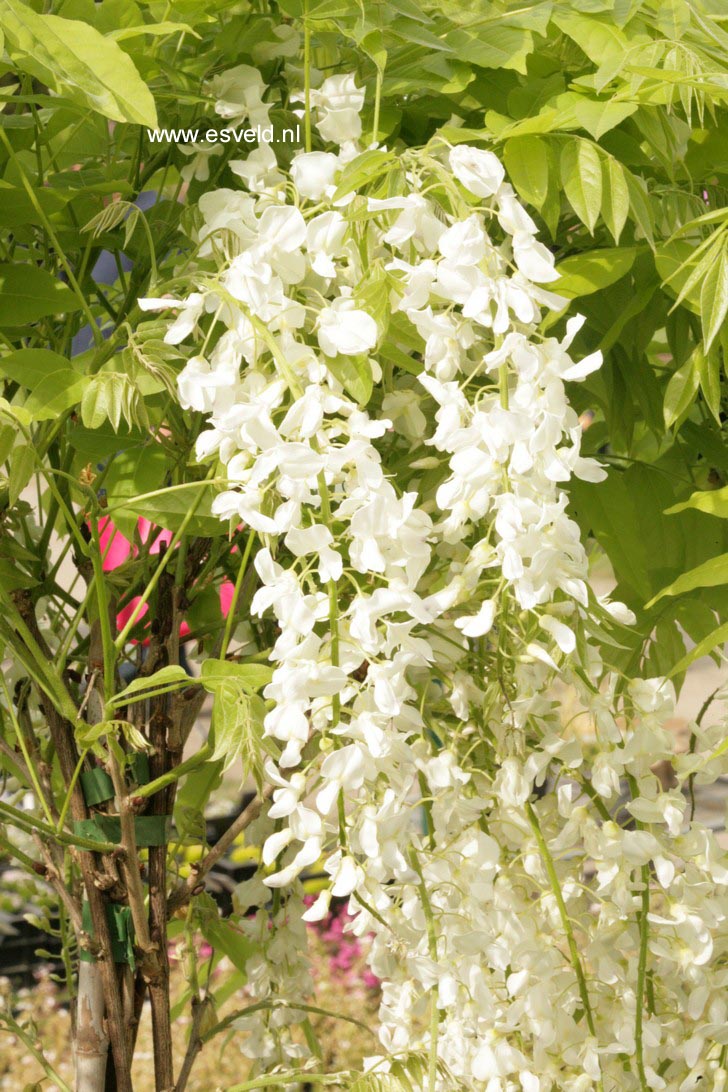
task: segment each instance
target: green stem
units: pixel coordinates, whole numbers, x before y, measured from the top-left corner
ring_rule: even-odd
[[[498,374],[499,380],[499,386],[500,404],[502,408],[507,410],[509,406],[508,375],[508,369],[506,363],[500,365]]]
[[[638,964],[635,1022],[635,1057],[640,1084],[641,1092],[649,1092],[644,1065],[643,1026],[643,1015],[646,987],[646,972],[649,930],[649,923],[648,918],[650,907],[650,872],[649,865],[643,865],[641,871],[642,889],[641,905],[638,917],[640,940]]]
[[[304,92],[305,114],[304,122],[305,134],[305,152],[311,152],[312,146],[311,105],[310,101],[311,83],[310,77],[311,61],[311,40],[310,27],[308,19],[309,9],[309,2],[305,0],[303,15],[304,39]]]
[[[56,825],[56,832],[59,833],[63,831],[67,814],[78,777],[79,777],[89,748],[84,748],[81,752],[80,756],[75,768],[65,796],[57,824]]]
[[[52,816],[45,795],[39,782],[36,769],[30,755],[22,728],[17,718],[4,675],[0,675],[0,682],[2,686],[9,713],[22,754],[38,801],[49,823],[53,822]]]
[[[123,629],[114,642],[117,651],[123,648],[127,638],[140,616],[143,608],[155,589],[162,575],[174,554],[174,549],[180,540],[194,516],[201,501],[202,491],[191,506],[169,544],[159,565],[155,571],[140,599]],[[207,477],[212,479],[214,471],[212,467]]]
[[[9,824],[30,833],[36,832],[57,843],[101,853],[109,853],[115,851],[118,847],[113,843],[94,840],[75,835],[71,835],[58,831],[29,814],[0,801],[0,816]]]
[[[419,860],[415,849],[411,846],[409,854],[410,862],[419,877],[418,888],[426,922],[429,954],[433,962],[437,964],[438,954],[435,921],[426,885]],[[437,1083],[439,1020],[439,1011],[437,1007],[437,987],[433,987],[431,991],[430,1008],[430,1037],[428,1067],[428,1087],[427,1092],[435,1092]]]
[[[55,1083],[60,1092],[71,1092],[70,1088],[52,1066],[34,1040],[22,1026],[5,1010],[0,1016],[0,1026],[3,1025],[19,1039],[33,1056],[45,1072],[49,1080]]]
[[[650,865],[646,864],[641,867],[641,880],[642,886],[640,910],[637,915],[639,935],[639,946],[637,980],[635,1019],[635,1059],[641,1092],[649,1092],[644,1065],[643,1024],[647,977],[647,960],[649,935],[650,889]],[[639,795],[639,787],[633,775],[628,774],[627,778],[632,799],[637,799]],[[644,824],[639,820],[635,820],[635,827],[639,830],[644,829]]]
[[[576,976],[583,1007],[589,1030],[592,1036],[596,1036],[596,1030],[588,994],[586,980],[577,947],[554,862],[543,835],[534,809],[530,802],[526,802],[526,813],[545,865],[552,892],[556,901],[563,929],[566,936],[572,965]]]
[[[93,567],[102,644],[104,677],[103,681],[104,695],[104,707],[114,694],[115,669],[117,649],[115,648],[111,626],[106,582],[104,578],[102,555],[97,519],[93,517],[89,520],[95,549],[91,553],[91,559]]]
[[[255,531],[251,530],[242,556],[226,621],[220,653],[220,659],[224,660],[228,650],[235,623],[235,617],[242,585],[247,569],[248,563],[256,535]]]
[[[374,107],[372,141],[375,144],[378,140],[378,133],[380,116],[383,73],[382,69],[378,64],[376,78]]]
[[[202,480],[169,486],[143,494],[119,500],[119,502],[108,508],[103,510],[102,515],[112,517],[118,512],[126,508],[133,507],[144,504],[161,496],[165,496],[188,489],[212,487],[218,485],[228,485],[227,478],[207,478]]]
[[[212,753],[212,749],[209,744],[205,744],[198,752],[171,770],[150,782],[138,787],[134,790],[134,796],[146,798],[155,794],[206,761]]]
[[[77,709],[63,683],[50,670],[46,659],[21,615],[5,591],[0,586],[0,596],[7,616],[0,618],[0,631],[9,645],[14,648],[15,654],[38,687],[45,693],[59,713],[73,724],[77,719]],[[17,635],[22,639],[22,644],[18,644]]]
[[[291,1010],[304,1011],[313,1014],[344,1021],[353,1024],[373,1036],[375,1035],[372,1029],[365,1023],[355,1018],[320,1007],[303,1003],[280,1000],[268,1000],[248,1006],[240,1010],[230,1013],[204,1033],[201,1037],[203,1043],[207,1042],[232,1024],[236,1020],[255,1012],[272,1008],[287,1008]]]

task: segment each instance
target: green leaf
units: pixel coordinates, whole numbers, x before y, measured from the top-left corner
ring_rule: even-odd
[[[560,10],[554,13],[553,22],[578,45],[587,57],[593,59],[600,64],[611,61],[624,63],[629,49],[629,41],[623,32],[609,21],[603,22],[598,18],[570,10],[570,6],[565,6],[566,10]]]
[[[0,558],[0,581],[5,591],[10,592],[23,588],[29,588],[37,585],[38,581],[19,567],[16,562],[10,560],[5,558]]]
[[[210,692],[214,692],[218,687],[227,682],[233,682],[249,693],[254,693],[270,682],[272,675],[272,669],[268,664],[248,663],[238,663],[233,661],[208,658],[202,664],[200,676],[200,683]]]
[[[564,147],[561,157],[561,172],[562,182],[567,199],[575,213],[592,234],[601,209],[602,197],[602,174],[600,156],[593,144],[586,140],[580,138],[569,141]]]
[[[586,252],[566,258],[555,268],[561,278],[552,285],[554,291],[561,295],[571,298],[587,295],[607,287],[624,277],[633,266],[638,251],[634,246],[622,248],[605,248]]]
[[[28,390],[32,390],[51,374],[63,369],[71,369],[71,364],[68,359],[53,351],[46,349],[20,349],[0,358],[0,375],[16,382]],[[74,377],[78,378],[79,373],[74,372]]]
[[[214,762],[206,761],[188,774],[176,795],[174,807],[174,824],[179,835],[182,840],[188,837],[198,837],[204,840],[205,830],[204,809],[213,791],[217,789],[221,783],[224,763],[220,760]]]
[[[128,703],[128,699],[140,695],[136,700],[143,700],[145,694],[150,691],[179,689],[183,685],[194,685],[196,681],[180,665],[167,665],[151,675],[138,677],[114,697],[113,705],[118,708]]]
[[[77,296],[68,286],[48,272],[33,265],[21,263],[2,263],[0,267],[0,326],[21,326],[46,316],[76,311],[82,306]]]
[[[240,972],[245,974],[247,962],[256,951],[256,945],[240,930],[229,921],[220,919],[217,915],[217,909],[215,906],[215,917],[206,914],[200,923],[200,930],[207,941],[216,951],[224,953],[227,957]]]
[[[66,93],[71,98],[115,121],[137,123],[156,130],[157,118],[153,97],[130,57],[113,41],[85,22],[47,14],[38,14],[20,0],[3,0],[3,27],[13,60],[18,66],[55,90]]]
[[[373,388],[373,378],[371,364],[366,356],[347,356],[339,355],[335,357],[326,357],[326,364],[331,373],[342,385],[347,392],[362,406],[367,405],[372,394]]]
[[[719,426],[721,425],[721,356],[718,346],[714,344],[708,351],[704,345],[699,345],[695,351],[696,367],[698,372],[700,388],[706,403]]]
[[[503,158],[510,179],[522,198],[540,211],[547,198],[549,186],[549,161],[548,148],[545,142],[536,136],[522,136],[509,139],[504,146]]]
[[[0,226],[15,228],[22,225],[36,223],[38,218],[37,209],[24,187],[11,184],[4,180],[0,180]],[[32,188],[36,199],[45,214],[51,216],[66,205],[67,197],[45,186]]]
[[[676,514],[687,509],[693,509],[722,518],[728,519],[728,485],[719,489],[695,492],[685,501],[668,508],[664,514],[668,515]]]
[[[629,213],[630,205],[629,191],[624,169],[618,161],[610,155],[602,160],[603,184],[602,216],[615,242],[618,243]]]
[[[638,109],[637,104],[628,102],[602,101],[580,97],[574,105],[574,112],[579,125],[588,132],[597,142],[607,132],[618,125]]]
[[[189,34],[198,39],[202,36],[186,23],[164,22],[148,23],[111,30],[106,37],[117,42],[144,35],[163,36],[174,34]]]
[[[228,770],[241,756],[243,761],[244,777],[253,775],[258,786],[262,786],[263,774],[263,722],[265,714],[265,704],[258,695],[249,693],[230,679],[216,687],[213,706],[211,735],[213,746],[211,761],[222,760],[224,770]]]
[[[696,363],[696,350],[688,359],[671,377],[666,389],[663,407],[663,412],[665,427],[669,428],[689,409],[693,402],[699,386],[699,373]]]
[[[654,218],[652,209],[646,189],[645,183],[630,172],[625,170],[625,176],[629,192],[630,208],[633,218],[647,240],[650,244],[654,246]]]
[[[699,588],[722,586],[728,582],[728,553],[724,553],[703,563],[683,574],[662,590],[646,604],[646,608],[650,608],[663,597],[681,595]]]
[[[340,174],[337,188],[332,198],[333,203],[349,193],[371,183],[385,171],[396,161],[392,152],[374,149],[366,151],[357,156],[346,165]]]
[[[728,639],[728,623],[724,623],[716,628],[676,663],[669,672],[671,677],[683,673],[695,661],[711,653],[715,648],[724,644]]]
[[[27,444],[20,444],[13,449],[9,461],[9,500],[11,506],[15,504],[30,481],[36,466],[36,454],[34,448]]]
[[[450,31],[446,40],[460,60],[482,68],[509,69],[525,74],[528,55],[534,50],[534,40],[531,31],[511,26],[490,24],[477,37],[472,32],[462,30]],[[503,19],[502,14],[497,17]]]
[[[719,253],[711,263],[701,287],[700,294],[701,321],[706,350],[710,348],[720,330],[728,312],[728,247],[724,239]]]
[[[68,367],[53,372],[47,376],[33,390],[25,401],[24,408],[32,413],[34,420],[38,421],[55,419],[80,401],[89,379],[85,376],[80,376]]]
[[[679,42],[690,26],[690,5],[683,0],[661,0],[656,9],[656,20],[658,28],[666,38]]]

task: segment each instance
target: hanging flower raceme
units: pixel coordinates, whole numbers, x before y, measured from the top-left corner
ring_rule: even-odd
[[[625,607],[600,603],[589,589],[586,554],[563,491],[571,478],[600,481],[603,468],[580,453],[581,429],[564,384],[582,380],[601,365],[599,352],[576,360],[570,350],[583,320],[571,317],[561,338],[540,333],[543,315],[564,310],[553,261],[493,152],[435,138],[422,150],[360,152],[362,89],[347,75],[332,77],[310,96],[320,135],[334,149],[298,153],[286,173],[265,145],[234,166],[246,189],[210,191],[200,200],[199,265],[187,298],[142,301],[143,308],[176,310],[166,340],[193,348],[179,379],[180,404],[207,415],[196,449],[201,462],[217,461],[227,484],[212,503],[216,515],[257,532],[255,615],[276,620],[264,726],[273,803],[257,824],[265,870],[238,895],[238,911],[274,902],[243,925],[260,944],[249,969],[254,997],[300,999],[309,989],[300,919],[323,920],[333,898],[348,898],[354,934],[373,936],[369,965],[382,984],[381,1052],[366,1064],[384,1072],[392,1056],[419,1050],[428,1058],[430,1088],[446,1088],[450,1079],[486,1092],[697,1087],[700,1080],[723,1081],[724,978],[711,964],[715,947],[725,947],[728,868],[711,832],[686,820],[682,793],[663,790],[650,766],[673,755],[664,726],[675,696],[665,680],[634,680],[626,687],[601,664],[599,636],[630,620]],[[303,1049],[288,1034],[295,1008],[246,1017],[246,1048],[265,1067],[293,1061]],[[260,83],[246,70],[217,76],[222,117],[267,116]],[[552,687],[558,678],[574,687],[596,730],[591,749],[562,725]],[[329,882],[307,910],[302,902],[301,873],[321,858]],[[677,775],[718,776],[720,763],[698,753],[676,760]],[[617,808],[625,784],[632,802]]]

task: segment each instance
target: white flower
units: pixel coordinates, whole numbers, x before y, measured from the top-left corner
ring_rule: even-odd
[[[495,617],[495,603],[491,600],[485,600],[476,615],[457,619],[454,625],[467,637],[474,638],[482,636],[491,631]]]
[[[359,115],[364,103],[364,91],[356,86],[354,74],[347,74],[328,77],[318,90],[312,90],[310,97],[312,105],[317,108],[317,127],[323,139],[339,144],[357,140],[362,133],[361,120]]]
[[[554,268],[554,258],[550,251],[529,232],[519,231],[513,235],[513,247],[514,259],[519,271],[531,280],[542,283],[559,279],[559,275]]]
[[[516,758],[507,758],[502,764],[495,781],[494,791],[499,799],[508,806],[519,807],[525,803],[531,793],[531,785],[524,775],[521,765]]]
[[[375,347],[378,337],[376,321],[364,311],[357,307],[353,299],[341,296],[320,312],[318,320],[318,342],[325,355],[332,357],[340,354],[353,356],[366,353]]]
[[[145,311],[157,311],[172,307],[178,308],[179,312],[177,317],[165,334],[164,341],[169,344],[177,344],[186,339],[194,329],[205,308],[205,297],[200,293],[193,292],[185,301],[170,299],[141,298],[137,301],[140,308]]]
[[[269,143],[263,142],[244,159],[230,160],[228,165],[233,173],[244,180],[251,192],[261,192],[271,189],[284,180],[284,175],[279,171],[276,156]]]
[[[178,144],[177,147],[182,154],[191,158],[191,162],[184,167],[180,172],[182,179],[188,182],[193,180],[206,181],[210,178],[210,158],[222,154],[223,148],[216,143],[199,142],[191,144],[187,143]]]
[[[308,222],[306,239],[308,252],[312,260],[311,264],[312,270],[321,276],[331,278],[336,276],[336,266],[333,259],[340,256],[343,252],[347,229],[346,221],[338,211],[329,211],[316,216]]]
[[[190,358],[178,377],[178,384],[180,395],[180,403],[185,408],[207,413],[214,407],[218,392],[222,389],[228,389],[234,384],[238,369],[234,364],[230,367],[213,369],[203,357],[195,356]]]
[[[215,109],[218,115],[236,124],[246,121],[253,127],[269,125],[269,105],[263,102],[262,97],[266,87],[257,69],[247,65],[243,64],[212,77],[209,84],[210,93],[217,99]]]
[[[457,222],[439,236],[438,246],[441,254],[447,259],[462,266],[478,265],[486,254],[487,237],[480,222],[479,217],[473,215],[465,221]]]
[[[496,193],[504,180],[505,174],[504,168],[493,153],[472,147],[461,143],[451,150],[449,156],[449,163],[455,177],[474,195],[482,197],[489,197]]]
[[[339,157],[333,153],[318,151],[298,154],[291,163],[291,176],[295,186],[301,196],[319,202],[330,189],[333,193],[334,178],[340,167]]]

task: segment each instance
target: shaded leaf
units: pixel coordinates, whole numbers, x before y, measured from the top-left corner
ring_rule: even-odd
[[[48,272],[33,265],[20,263],[0,263],[0,326],[17,326],[33,322],[45,316],[76,311],[81,307],[81,302],[77,296],[68,286]]]

